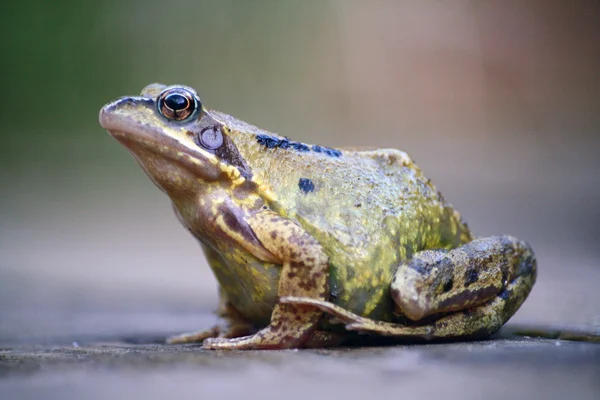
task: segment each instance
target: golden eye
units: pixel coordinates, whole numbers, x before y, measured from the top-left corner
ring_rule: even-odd
[[[201,107],[199,99],[191,92],[182,88],[176,88],[174,89],[168,89],[159,95],[157,106],[161,115],[168,119],[176,121],[184,121],[192,118]]]

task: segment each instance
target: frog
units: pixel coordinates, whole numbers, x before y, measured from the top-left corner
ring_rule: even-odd
[[[490,337],[497,332],[523,304],[536,281],[537,261],[530,244],[510,235],[475,237],[457,210],[447,201],[406,152],[389,148],[337,148],[307,144],[260,128],[205,106],[195,89],[188,86],[153,83],[145,87],[140,95],[121,97],[105,105],[99,113],[100,126],[125,147],[157,187],[168,196],[177,219],[199,243],[219,286],[218,322],[210,328],[169,337],[164,342],[171,344],[198,344],[209,350],[291,349],[341,346],[361,338],[407,341],[466,340]]]

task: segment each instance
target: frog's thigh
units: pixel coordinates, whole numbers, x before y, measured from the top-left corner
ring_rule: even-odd
[[[527,243],[509,236],[496,236],[475,240],[458,248],[448,251],[425,251],[417,253],[409,260],[400,266],[393,280],[391,293],[401,311],[410,318],[417,320],[435,314],[448,314],[424,326],[414,328],[427,330],[425,337],[440,337],[487,336],[497,331],[517,310],[530,292],[536,277],[536,262],[533,252]],[[375,328],[378,333],[390,335],[406,335],[405,331],[408,327],[394,328],[394,324],[380,324]],[[361,329],[360,324],[351,324],[350,329]]]
[[[293,296],[325,300],[327,295],[328,259],[320,244],[298,225],[269,211],[264,211],[251,217],[247,222],[262,245],[280,261],[282,266],[278,289],[278,297]],[[274,309],[269,326],[250,336],[232,339],[207,339],[204,343],[204,348],[217,349],[276,349],[302,346],[312,335],[322,314],[317,308],[304,306],[278,303]]]
[[[419,252],[399,266],[391,285],[391,295],[402,313],[412,320],[419,320],[430,315],[468,309],[494,298],[510,282],[518,276],[527,275],[535,280],[535,260],[529,245],[510,236],[495,236],[475,240],[458,248],[449,251],[441,250],[431,250]]]

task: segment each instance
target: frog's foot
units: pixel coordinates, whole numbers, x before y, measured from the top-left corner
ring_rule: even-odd
[[[273,313],[270,325],[263,329],[252,335],[227,339],[228,338],[207,338],[203,343],[203,349],[220,350],[268,349],[283,349],[296,347],[300,347],[311,338],[321,314],[314,311],[314,309],[300,306],[278,304]]]
[[[229,321],[224,321],[208,329],[199,331],[189,332],[169,337],[165,340],[167,344],[179,344],[202,343],[205,339],[212,338],[234,338],[251,334],[257,330],[250,324],[240,322],[238,323],[233,323]]]
[[[208,349],[229,349],[254,348],[258,347],[266,349],[268,348],[275,349],[290,347],[295,346],[285,346],[285,339],[282,344],[281,338],[269,331],[263,332],[259,335],[250,335],[246,337],[233,338],[228,340],[224,337],[208,336],[203,344],[203,348]],[[310,336],[302,345],[303,348],[317,348],[334,347],[342,345],[348,339],[347,335],[338,334],[332,332],[314,331]],[[296,343],[291,336],[292,343]],[[265,336],[272,336],[270,340]]]

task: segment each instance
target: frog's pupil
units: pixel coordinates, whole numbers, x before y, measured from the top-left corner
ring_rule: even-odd
[[[185,96],[178,94],[170,94],[172,95],[168,95],[165,99],[165,105],[169,108],[174,111],[177,111],[185,109],[189,106],[189,101]]]

